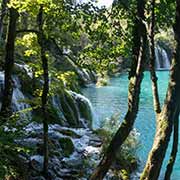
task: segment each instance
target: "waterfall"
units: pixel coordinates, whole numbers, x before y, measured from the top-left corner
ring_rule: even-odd
[[[58,95],[54,95],[53,97],[52,95],[52,103],[53,107],[55,107],[56,108],[59,119],[63,120],[62,121],[62,124],[65,125],[67,125],[67,120],[64,115],[63,112],[62,105],[61,104],[60,97]]]
[[[57,113],[57,119],[62,126],[81,127],[92,127],[92,122],[94,115],[92,106],[90,102],[87,98],[82,95],[72,91],[64,91],[64,93],[56,94],[51,98],[51,104],[53,108]],[[17,112],[20,117],[20,119],[25,120],[30,120],[32,117],[31,106],[26,103],[26,97],[21,90],[21,81],[17,75],[13,75],[13,89],[12,102],[12,106],[13,112]],[[0,72],[0,109],[3,96],[4,82],[4,72]],[[24,68],[26,66],[20,66],[20,70],[24,70],[25,69],[26,71],[25,73],[29,75],[30,78],[32,73],[28,71]],[[87,78],[88,77],[88,73],[86,73]]]
[[[92,122],[94,118],[94,112],[91,102],[90,103],[89,99],[82,95],[72,91],[68,91],[75,100],[77,105],[78,110],[80,115],[80,120],[83,126],[86,127],[90,127],[92,126]]]
[[[87,69],[82,69],[82,70],[84,74],[84,78],[85,78],[87,82],[91,82],[91,78],[89,73]]]
[[[58,117],[62,126],[79,127],[92,127],[92,121],[94,116],[93,109],[91,102],[85,97],[82,95],[72,91],[66,91],[60,94],[57,94],[52,97],[52,103],[53,107],[57,110]]]
[[[27,120],[31,119],[31,113],[28,109],[32,108],[27,103],[23,102],[26,98],[22,92],[21,90],[21,86],[19,78],[17,76],[13,76],[14,87],[13,90],[12,103],[12,107],[15,113],[16,112],[20,112],[20,115],[21,119]],[[24,111],[27,110],[27,112]]]
[[[28,65],[24,64],[19,64],[15,63],[15,66],[21,70],[19,71],[23,71],[22,72],[24,71],[32,80],[33,76],[32,67],[31,69]]]
[[[157,70],[169,70],[170,68],[170,60],[167,53],[165,49],[161,48],[158,44],[155,48],[155,53],[156,61],[155,66]]]
[[[28,110],[26,109],[32,108],[27,103],[23,102],[26,98],[22,92],[21,90],[21,86],[19,78],[17,76],[13,76],[13,87],[14,85],[13,89],[12,102],[12,108],[14,112],[19,112],[20,118],[24,120],[28,120],[31,119],[31,112]],[[0,72],[0,109],[1,107],[1,103],[3,96],[4,80],[4,72]]]

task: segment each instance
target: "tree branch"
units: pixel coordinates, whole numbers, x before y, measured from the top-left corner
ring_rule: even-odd
[[[38,35],[39,33],[39,31],[34,29],[20,29],[22,30],[18,30],[17,29],[16,34],[23,33],[34,33]]]

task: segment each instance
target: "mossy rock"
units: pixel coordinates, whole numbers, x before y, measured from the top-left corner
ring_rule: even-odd
[[[124,180],[129,180],[130,178],[130,174],[126,169],[122,169],[120,173],[121,175],[121,179]]]
[[[51,102],[50,102],[47,109],[49,122],[53,124],[54,123],[56,123],[63,126],[67,124],[65,122],[66,120],[62,117],[60,117],[58,113],[59,109],[58,108],[53,106]]]
[[[81,136],[73,131],[69,129],[60,129],[59,132],[64,135],[67,136],[69,136],[73,138],[81,138]]]
[[[85,97],[80,94],[78,94],[74,92],[70,92],[70,93],[72,97],[76,103],[77,108],[79,113],[80,119],[81,117],[84,121],[84,123],[80,122],[81,127],[84,127],[84,124],[88,125],[89,128],[92,128],[92,119],[93,121],[92,111],[90,106],[90,102]]]
[[[92,132],[94,133],[104,142],[105,142],[109,141],[110,143],[111,138],[111,134],[108,130],[101,128],[97,129]]]
[[[66,122],[70,125],[69,126],[73,127],[77,127],[81,126],[79,124],[79,119],[78,110],[76,106],[75,102],[71,95],[66,91],[63,92],[60,92],[59,94],[62,108],[63,112],[64,115],[68,122]]]
[[[22,68],[20,64],[16,64],[14,65],[13,74],[15,74],[19,77],[21,84],[21,90],[22,90],[24,94],[29,95],[33,95],[34,89],[35,86],[39,86],[37,85],[38,81],[33,80],[27,73],[25,69],[24,69],[22,65]]]
[[[99,87],[103,86],[107,86],[108,84],[108,78],[107,77],[103,77],[102,79],[102,77],[98,79],[96,85]]]
[[[80,124],[79,119],[79,113],[77,105],[75,100],[71,94],[67,91],[65,91],[65,95],[67,102],[71,108],[75,117],[78,128],[79,126],[79,122]]]
[[[78,100],[78,105],[80,113],[82,118],[85,119],[88,124],[88,125],[91,129],[92,125],[92,120],[93,122],[92,114],[91,110],[88,104],[86,104],[88,103],[80,100]]]
[[[137,169],[138,165],[138,163],[137,159],[133,158],[132,159],[130,162],[131,165],[130,170],[132,172]]]
[[[60,138],[59,141],[60,144],[63,151],[64,152],[62,152],[65,157],[69,157],[74,151],[74,147],[73,143],[71,139],[67,137],[62,137],[64,138]]]

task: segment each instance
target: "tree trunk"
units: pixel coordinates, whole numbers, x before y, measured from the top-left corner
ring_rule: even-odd
[[[141,177],[141,180],[157,180],[159,176],[163,160],[167,149],[171,134],[173,125],[173,121],[176,113],[180,113],[178,108],[178,112],[176,112],[177,108],[180,104],[180,0],[176,0],[177,7],[176,10],[176,21],[174,26],[174,30],[176,43],[176,48],[175,57],[172,63],[170,78],[170,80],[166,97],[165,103],[159,116],[158,120],[158,124],[155,137],[154,143],[152,149],[150,153],[145,167]]]
[[[38,18],[37,17],[39,29],[38,40],[38,42],[40,46],[41,52],[41,58],[43,70],[44,83],[43,87],[43,91],[41,99],[42,101],[43,122],[43,129],[44,133],[43,137],[44,141],[44,146],[43,148],[44,152],[44,156],[43,173],[45,178],[47,178],[48,172],[48,136],[48,126],[47,111],[47,107],[49,88],[49,82],[48,65],[48,60],[46,56],[45,49],[44,43],[45,44],[43,28],[43,7],[41,7],[39,11]]]
[[[1,7],[0,23],[0,44],[2,40],[3,30],[3,21],[6,14],[7,2],[7,0],[2,0]]]
[[[150,70],[152,85],[153,98],[154,104],[154,109],[156,113],[157,119],[159,114],[161,112],[161,108],[159,98],[158,89],[157,78],[155,70],[155,49],[154,36],[155,20],[155,10],[154,12],[155,4],[155,0],[152,0],[151,5],[151,14],[152,12],[151,19],[150,36]]]
[[[173,136],[173,142],[172,149],[170,157],[169,162],[166,168],[165,178],[163,179],[167,180],[171,180],[170,179],[173,169],[173,167],[175,162],[178,149],[178,137],[179,133],[178,135],[179,127],[179,112],[177,112],[174,119],[174,127],[173,131],[174,129]]]
[[[133,56],[131,70],[129,76],[130,82],[129,80],[128,101],[128,110],[126,115],[120,127],[113,138],[107,150],[98,166],[91,177],[90,180],[102,180],[106,174],[112,163],[115,159],[116,158],[116,154],[118,151],[120,147],[124,142],[128,136],[133,127],[134,122],[137,115],[139,103],[140,88],[143,77],[143,73],[145,64],[146,55],[147,39],[146,28],[144,24],[143,25],[144,15],[145,0],[140,0],[138,3],[137,8],[138,6],[137,17],[134,24],[133,41]]]
[[[5,66],[5,81],[2,104],[0,115],[4,118],[3,119],[4,123],[8,117],[12,114],[11,104],[12,98],[13,89],[12,74],[14,63],[14,50],[16,34],[16,22],[18,17],[18,13],[14,8],[10,8],[10,15],[8,31],[8,36],[6,46]],[[2,121],[1,123],[3,123]]]

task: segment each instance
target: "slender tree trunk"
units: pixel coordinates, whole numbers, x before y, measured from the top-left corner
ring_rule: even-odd
[[[11,105],[13,89],[12,74],[14,63],[14,50],[16,34],[16,22],[18,18],[18,13],[15,9],[11,8],[10,9],[10,17],[9,21],[8,34],[6,46],[5,66],[5,81],[3,97],[1,110],[0,114],[3,118],[3,121],[6,121],[6,117],[7,118],[12,114]],[[1,123],[3,123],[2,121]]]
[[[6,14],[7,2],[7,0],[2,0],[1,7],[0,21],[0,43],[2,41],[3,29],[3,21]]]
[[[155,10],[154,12],[155,4],[155,0],[152,0],[151,5],[151,19],[150,36],[150,70],[152,85],[153,98],[154,104],[154,109],[156,113],[157,118],[160,112],[161,112],[161,108],[159,98],[158,89],[157,78],[155,70],[155,49],[154,36],[155,20]]]
[[[152,0],[151,9],[152,14],[151,19],[150,38],[150,51],[151,49],[150,58],[150,68],[152,84],[153,97],[154,103],[154,109],[156,113],[156,118],[158,121],[158,117],[161,111],[161,108],[159,98],[157,80],[158,80],[156,75],[155,68],[155,55],[154,36],[155,18],[155,11],[154,13],[155,4],[155,0]],[[173,137],[173,142],[172,151],[170,157],[169,162],[166,168],[165,178],[163,179],[168,180],[170,180],[170,176],[171,176],[177,153],[178,149],[178,139],[179,121],[179,115],[180,114],[176,113],[174,121],[174,125],[173,132],[174,130]]]
[[[141,180],[157,180],[159,176],[162,165],[163,160],[167,149],[171,134],[173,125],[173,121],[176,113],[180,113],[178,108],[178,112],[176,112],[177,107],[179,107],[180,103],[180,0],[176,0],[177,7],[176,10],[176,21],[174,26],[174,30],[176,43],[176,48],[175,57],[172,63],[171,69],[170,80],[166,97],[165,103],[159,116],[158,120],[158,124],[155,137],[154,143],[152,149],[150,153],[145,167],[141,177]]]
[[[106,174],[112,163],[115,159],[116,158],[116,154],[118,151],[120,147],[124,142],[128,136],[133,127],[134,122],[137,115],[139,103],[140,88],[143,77],[143,73],[145,64],[146,55],[147,39],[146,28],[144,24],[143,25],[144,15],[145,0],[139,0],[138,3],[137,8],[138,6],[137,17],[134,24],[133,41],[133,56],[131,70],[129,76],[130,82],[129,80],[128,102],[128,110],[126,115],[120,127],[113,138],[107,150],[98,166],[91,177],[90,180],[102,180]]]
[[[179,129],[179,112],[177,112],[174,119],[174,125],[173,142],[172,149],[170,157],[169,162],[166,168],[165,177],[164,179],[166,180],[170,180],[171,175],[173,170],[173,167],[175,162],[178,149],[178,139],[179,131],[178,133]]]
[[[46,178],[47,178],[48,172],[48,136],[48,127],[47,110],[48,95],[49,91],[49,82],[48,65],[48,60],[46,56],[45,49],[45,44],[43,28],[43,7],[41,7],[39,12],[38,19],[37,18],[39,27],[38,41],[40,46],[41,52],[41,58],[43,70],[44,83],[43,88],[42,99],[42,103],[43,121],[43,126],[44,136],[43,134],[44,142],[44,148],[43,146],[44,154],[44,158],[43,173],[45,177]]]

